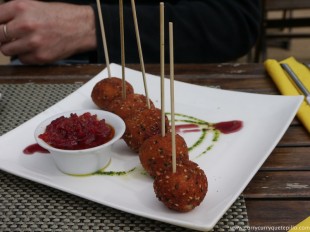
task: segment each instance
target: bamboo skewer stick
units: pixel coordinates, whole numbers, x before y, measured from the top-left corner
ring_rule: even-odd
[[[174,102],[174,55],[173,36],[173,23],[171,22],[169,22],[169,41],[170,61],[170,85],[171,105],[171,124],[172,134],[171,132],[172,140],[172,170],[174,174],[176,171],[176,151],[175,132],[175,116],[174,111],[175,113]]]
[[[134,0],[131,0],[132,10],[134,23],[136,36],[137,43],[141,68],[143,79],[144,84],[145,94],[147,101],[147,105],[150,110],[150,103],[147,86],[145,74],[145,68],[144,63],[142,50],[140,37],[138,24],[136,11],[135,2]]]
[[[120,31],[121,49],[121,57],[122,75],[122,98],[125,99],[126,99],[126,92],[125,75],[125,51],[124,34],[124,24],[123,7],[123,0],[119,0],[119,6],[120,24]]]
[[[105,32],[103,19],[102,14],[100,0],[97,0],[97,7],[99,19],[100,26],[102,39],[104,50],[105,57],[107,70],[108,72],[108,77],[111,77],[110,65],[108,52],[106,38]]]
[[[165,96],[164,91],[164,87],[165,63],[165,52],[164,29],[164,4],[162,1],[160,4],[160,66],[161,86],[161,134],[163,138],[165,135],[165,107],[164,100]]]

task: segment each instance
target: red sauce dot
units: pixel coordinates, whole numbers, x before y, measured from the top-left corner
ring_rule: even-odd
[[[232,133],[239,131],[243,126],[243,122],[238,120],[232,120],[234,121],[229,121],[216,123],[213,125],[215,129],[216,129],[225,134]]]
[[[24,154],[30,155],[36,153],[34,152],[45,153],[49,153],[49,151],[42,147],[38,144],[34,144],[27,146],[23,151]]]

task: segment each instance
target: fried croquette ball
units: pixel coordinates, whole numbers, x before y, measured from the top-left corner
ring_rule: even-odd
[[[147,172],[150,176],[155,177],[163,173],[167,169],[172,169],[172,140],[171,133],[167,133],[164,137],[160,134],[153,136],[144,141],[144,142],[140,148],[139,153],[139,158],[142,165]],[[183,137],[177,134],[175,138],[176,146],[176,158],[177,162],[189,161],[188,149],[187,145]]]
[[[113,100],[122,96],[122,79],[115,77],[109,77],[97,82],[92,91],[91,96],[92,99],[95,104],[100,108],[104,110],[107,110],[107,108],[112,101]],[[126,94],[131,94],[135,91],[134,90],[131,84],[127,82],[125,82],[126,90]]]
[[[144,141],[154,135],[161,133],[161,111],[157,108],[148,109],[139,112],[131,116],[124,119],[126,125],[126,129],[123,138],[126,143],[133,151],[138,152],[140,148]],[[165,115],[165,123],[166,133],[170,130],[168,118]]]
[[[123,120],[128,117],[136,114],[140,111],[142,111],[146,109],[148,109],[147,103],[147,99],[144,95],[140,94],[136,94],[135,93],[127,95],[125,99],[120,98],[114,99],[111,103],[108,108],[108,112],[109,111],[117,115],[123,119]],[[154,104],[150,99],[150,108],[154,108]]]
[[[187,212],[193,209],[201,203],[205,197],[208,190],[208,183],[207,178],[203,170],[199,168],[197,164],[191,161],[187,161],[185,162],[177,163],[176,170],[175,174],[172,171],[172,169],[166,170],[162,175],[156,176],[153,185],[156,196],[160,201],[170,209],[181,212]]]

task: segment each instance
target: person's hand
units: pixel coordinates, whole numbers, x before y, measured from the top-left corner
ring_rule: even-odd
[[[0,5],[0,49],[3,54],[7,56],[17,56],[23,64],[41,64],[50,63],[70,56],[77,53],[95,49],[96,45],[95,19],[93,9],[89,6],[81,6],[72,4],[58,3],[50,3],[31,0],[14,0]]]

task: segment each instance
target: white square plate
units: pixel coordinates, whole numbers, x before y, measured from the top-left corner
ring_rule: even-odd
[[[72,94],[20,126],[0,137],[0,169],[21,177],[64,191],[101,204],[134,214],[183,227],[199,230],[211,230],[241,193],[277,144],[287,129],[295,115],[303,99],[301,96],[296,97],[253,94],[222,90],[175,82],[175,112],[197,118],[211,123],[224,121],[237,120],[243,120],[243,127],[239,132],[228,134],[221,134],[217,142],[212,142],[213,132],[209,132],[204,142],[190,152],[190,156],[205,172],[208,178],[209,190],[202,204],[190,212],[186,213],[179,213],[169,210],[155,197],[152,178],[144,174],[137,155],[131,152],[122,140],[115,144],[112,162],[108,169],[114,171],[126,171],[136,166],[135,170],[123,176],[96,175],[84,177],[76,177],[65,175],[58,170],[49,155],[38,153],[31,155],[23,155],[23,149],[29,145],[35,143],[34,131],[39,122],[54,114],[75,109],[90,109],[97,108],[91,100],[90,94],[94,85],[103,78],[107,77],[107,70],[104,70]],[[158,108],[160,104],[160,78],[147,74],[147,80],[150,98]],[[126,80],[134,86],[135,92],[144,94],[142,76],[140,72],[126,69]],[[187,133],[183,135],[189,147],[193,144],[201,134],[197,133]],[[166,80],[166,111],[170,111],[169,80]],[[111,68],[113,76],[121,77],[121,67],[112,63]],[[208,150],[205,154],[199,156],[202,152]],[[214,146],[209,150],[209,146]]]

